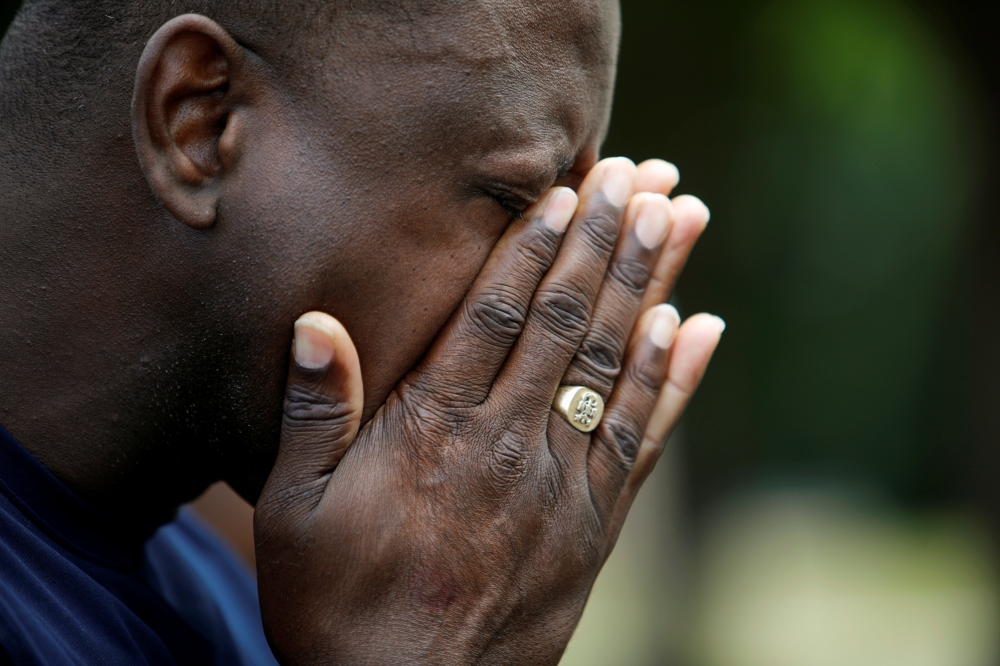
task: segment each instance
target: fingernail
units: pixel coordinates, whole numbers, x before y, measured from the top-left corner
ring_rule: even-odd
[[[673,182],[674,186],[678,185],[680,181],[680,174],[677,166],[669,162],[664,162],[663,165],[662,170],[666,179]]]
[[[560,188],[551,194],[545,204],[542,217],[546,226],[555,231],[561,233],[565,231],[577,207],[578,199],[574,191],[568,188]]]
[[[678,168],[672,163],[658,159],[651,159],[642,163],[639,167],[639,174],[637,179],[636,188],[640,191],[658,192],[665,190],[669,191],[679,184],[680,176]]]
[[[680,322],[680,316],[676,309],[671,304],[662,304],[655,307],[654,319],[650,329],[649,336],[654,345],[661,349],[669,349],[673,342]]]
[[[293,351],[295,362],[300,366],[309,370],[317,370],[327,367],[331,362],[335,352],[334,335],[329,329],[309,319],[301,318],[295,322],[294,332]]]
[[[615,206],[620,207],[624,206],[632,192],[635,174],[635,165],[626,158],[617,158],[610,161],[603,176],[601,190],[607,199]]]
[[[659,246],[664,240],[667,234],[670,211],[670,201],[661,195],[643,203],[636,220],[635,233],[642,245],[649,249],[653,249]]]
[[[711,217],[711,213],[708,207],[697,197],[690,195],[679,195],[672,200],[675,212],[678,218],[683,217],[686,219],[704,220],[704,225],[708,223]]]
[[[710,221],[711,217],[711,212],[709,208],[699,198],[691,197],[696,201],[698,206],[702,209],[701,215],[704,217],[706,225]]]
[[[722,318],[715,315],[711,315],[718,321],[719,331],[720,335],[725,331],[726,327],[726,322]]]

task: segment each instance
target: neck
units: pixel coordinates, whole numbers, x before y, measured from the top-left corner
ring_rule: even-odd
[[[194,469],[189,458],[177,460],[188,448],[169,441],[184,435],[172,426],[177,420],[177,385],[172,385],[169,369],[174,362],[164,350],[169,334],[151,327],[148,322],[115,309],[121,302],[116,285],[85,277],[73,286],[73,274],[87,276],[69,261],[64,272],[45,272],[45,260],[22,271],[10,258],[7,242],[2,238],[0,316],[4,324],[0,333],[0,421],[31,453],[80,496],[102,510],[133,522],[163,522],[176,505],[195,496],[213,479],[210,469]],[[80,292],[95,284],[101,285],[81,298]]]
[[[168,260],[159,254],[150,229],[152,201],[137,201],[134,192],[149,192],[144,183],[108,170],[110,159],[133,163],[112,144],[101,153],[71,162],[74,168],[40,175],[12,160],[11,134],[4,135],[0,149],[0,322],[0,421],[37,458],[80,496],[104,511],[134,523],[157,523],[168,519],[176,505],[195,496],[217,476],[211,464],[194,466],[181,424],[185,387],[178,359],[182,337],[163,303],[166,289],[156,266]]]

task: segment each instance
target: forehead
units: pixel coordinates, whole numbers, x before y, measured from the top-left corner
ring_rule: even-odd
[[[424,143],[423,151],[455,151],[464,140],[470,158],[504,159],[504,153],[535,153],[540,167],[564,168],[586,144],[601,141],[609,115],[619,34],[618,3],[599,0],[524,1],[471,0],[392,14],[381,12],[362,13],[337,21],[325,44],[319,46],[322,103],[329,109],[350,109],[355,120],[381,127],[383,138],[404,132],[408,144]]]

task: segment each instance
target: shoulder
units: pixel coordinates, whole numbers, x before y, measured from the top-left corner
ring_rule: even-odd
[[[197,629],[214,647],[217,663],[237,664],[241,666],[277,666],[264,635],[255,580],[249,569],[213,531],[189,508],[183,508],[176,520],[160,529],[146,544],[144,574],[148,582],[189,625]]]
[[[95,577],[94,566],[75,556],[43,533],[0,493],[0,652],[4,653],[0,663],[35,664],[94,663],[170,663],[170,654],[146,624]]]

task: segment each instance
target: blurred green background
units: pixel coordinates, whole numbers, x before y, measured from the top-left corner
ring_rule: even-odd
[[[564,664],[687,664],[704,666],[989,665],[1000,663],[996,570],[998,397],[997,324],[1000,301],[994,190],[1000,7],[961,2],[810,0],[677,1],[623,0],[624,33],[613,121],[604,153],[672,159],[682,170],[681,192],[697,194],[710,205],[714,216],[679,285],[677,300],[683,315],[705,310],[724,316],[729,326],[708,375],[600,580]]]
[[[982,187],[983,119],[977,114],[975,80],[927,12],[905,3],[877,1],[680,2],[625,1],[624,38],[614,119],[605,150],[638,158],[665,156],[681,167],[683,191],[700,195],[711,207],[714,218],[682,281],[678,297],[685,312],[707,310],[724,316],[730,327],[687,421],[685,454],[693,494],[699,504],[749,479],[796,477],[814,482],[867,482],[907,501],[937,501],[957,494],[955,450],[969,440],[968,262],[963,259],[969,245],[975,194]]]
[[[876,665],[985,666],[1000,663],[996,541],[1000,519],[998,436],[1000,432],[1000,230],[995,220],[1000,5],[922,0],[764,0],[716,1],[623,0],[624,32],[613,120],[604,154],[667,158],[682,169],[681,192],[698,194],[714,214],[680,284],[676,300],[683,314],[705,310],[722,315],[729,324],[720,350],[680,430],[637,504],[564,659],[565,664],[732,666]],[[12,17],[14,5],[0,5],[0,22]]]

